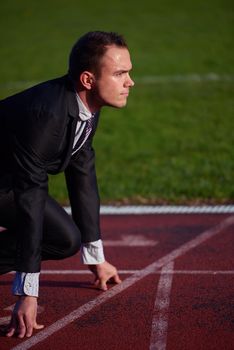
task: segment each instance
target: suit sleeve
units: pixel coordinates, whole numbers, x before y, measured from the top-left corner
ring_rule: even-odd
[[[48,179],[46,166],[47,162],[54,154],[56,147],[55,138],[46,134],[52,129],[48,125],[47,120],[51,120],[48,115],[43,115],[35,111],[33,121],[25,119],[25,123],[23,127],[17,129],[12,133],[11,138],[13,161],[13,187],[15,196],[15,200],[17,208],[17,223],[18,245],[16,261],[16,265],[17,271],[30,272],[36,272],[40,271],[41,255],[41,248],[45,203],[48,191]]]
[[[66,179],[69,197],[71,205],[73,218],[81,233],[82,243],[86,243],[96,241],[101,238],[100,229],[100,221],[99,217],[100,207],[100,202],[97,183],[95,167],[95,153],[92,144],[92,139],[89,139],[85,144],[72,158],[69,165],[65,171],[65,175]]]

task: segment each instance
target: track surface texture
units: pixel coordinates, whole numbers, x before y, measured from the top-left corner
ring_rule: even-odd
[[[101,220],[106,259],[117,267],[123,282],[119,285],[109,285],[108,292],[101,292],[93,287],[93,277],[81,263],[79,254],[63,261],[43,263],[40,281],[40,289],[38,322],[46,325],[43,330],[35,332],[31,338],[21,340],[17,338],[9,339],[0,334],[0,350],[12,349],[17,350],[33,349],[37,350],[62,349],[102,350],[230,350],[234,348],[234,293],[233,242],[234,214],[149,214],[147,215],[102,215]],[[8,323],[15,297],[10,294],[12,274],[0,276],[0,326]]]

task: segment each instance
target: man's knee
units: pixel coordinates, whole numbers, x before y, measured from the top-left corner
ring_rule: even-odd
[[[81,244],[81,239],[79,235],[72,237],[70,237],[69,241],[67,241],[64,247],[64,253],[63,251],[64,258],[66,258],[74,255],[80,250]]]
[[[51,239],[49,242],[44,241],[44,243],[42,249],[42,260],[58,260],[67,258],[74,255],[79,251],[81,244],[81,240],[79,232],[74,232],[74,230],[71,232],[74,234],[68,234],[60,236],[54,237],[53,242]]]

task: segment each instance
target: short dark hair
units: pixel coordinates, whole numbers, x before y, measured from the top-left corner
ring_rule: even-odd
[[[120,47],[127,48],[126,42],[122,35],[120,35],[114,32],[94,31],[87,33],[80,38],[74,45],[71,51],[69,58],[69,74],[72,79],[76,81],[79,79],[80,75],[83,71],[88,70],[94,73],[98,73],[100,60],[107,50],[108,46],[113,45]]]

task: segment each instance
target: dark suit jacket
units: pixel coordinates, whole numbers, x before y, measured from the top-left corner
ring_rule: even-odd
[[[71,155],[76,125],[79,118],[79,111],[73,86],[68,75],[42,83],[15,95],[0,101],[0,192],[5,192],[12,189],[14,192],[18,215],[17,229],[19,230],[20,240],[17,263],[17,271],[33,272],[40,271],[42,229],[43,225],[45,201],[48,194],[48,174],[56,174],[64,170],[71,204],[73,218],[81,232],[83,242],[90,242],[100,239],[99,214],[99,199],[95,168],[95,157],[92,145],[92,138],[97,125],[97,119],[94,130],[80,150],[73,157]]]

